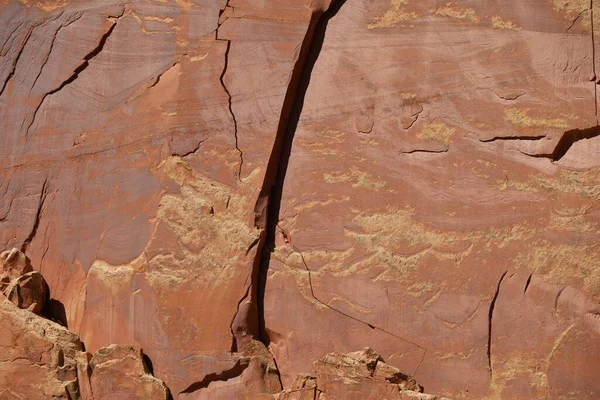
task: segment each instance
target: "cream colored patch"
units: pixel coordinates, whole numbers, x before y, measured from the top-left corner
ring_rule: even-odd
[[[448,144],[451,142],[451,138],[454,134],[456,132],[456,128],[450,127],[443,123],[431,123],[424,126],[417,135],[418,138],[422,140],[432,140]]]
[[[455,3],[449,2],[444,5],[439,7],[436,9],[430,9],[430,13],[440,16],[451,18],[453,19],[475,23],[479,22],[479,18],[473,8],[463,7]]]
[[[526,192],[545,193],[559,192],[573,194],[586,198],[596,199],[600,200],[600,168],[583,171],[569,171],[563,170],[556,176],[550,176],[543,174],[537,174],[530,177],[525,181],[521,181],[503,180],[498,182],[499,188],[506,187]]]
[[[128,287],[129,281],[130,283],[135,272],[134,266],[139,267],[143,262],[141,257],[138,257],[137,259],[128,264],[120,265],[113,265],[101,260],[94,261],[88,273],[88,277],[92,277],[102,284],[103,289],[111,291],[111,296],[117,296],[123,287]]]
[[[329,184],[342,183],[350,183],[353,188],[362,187],[372,189],[378,189],[385,186],[386,182],[375,178],[371,175],[362,171],[352,165],[350,172],[342,173],[343,172],[327,173],[323,174],[324,181]]]
[[[513,21],[508,20],[504,20],[499,16],[493,16],[492,19],[492,27],[496,29],[516,30],[520,30],[521,28],[516,25]]]
[[[156,255],[149,263],[148,271],[150,279],[155,281],[163,275],[167,282],[178,283],[189,281],[213,285],[224,283],[233,276],[249,247],[259,236],[259,231],[248,225],[247,202],[245,197],[229,187],[192,170],[181,157],[169,157],[162,166],[167,176],[179,186],[181,194],[167,194],[162,197],[157,217],[174,235],[179,246],[174,253]],[[251,182],[255,181],[259,171],[255,170],[246,178]]]
[[[373,22],[367,25],[367,29],[384,28],[392,27],[401,22],[408,21],[418,18],[418,14],[412,11],[408,11],[406,7],[409,3],[409,0],[391,0],[390,8],[381,16],[375,18]]]
[[[538,116],[533,116],[529,114],[529,110],[525,110],[514,108],[505,109],[504,118],[518,128],[539,128],[543,127],[567,129],[570,126],[567,120],[563,118],[550,118]]]
[[[600,254],[598,245],[569,245],[552,243],[546,240],[537,240],[529,245],[528,251],[520,253],[515,259],[515,265],[543,275],[548,282],[559,284],[567,283],[575,279],[581,283],[580,289],[597,295],[600,290]]]

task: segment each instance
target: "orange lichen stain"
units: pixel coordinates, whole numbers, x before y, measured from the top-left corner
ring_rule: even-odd
[[[496,29],[515,30],[520,30],[521,28],[519,27],[511,21],[509,20],[504,20],[499,16],[493,16],[492,19],[492,27]]]
[[[390,10],[389,8],[383,15],[384,16],[376,17],[373,22],[367,25],[367,29],[384,28],[392,27],[400,22],[412,20],[418,18],[418,14],[411,11],[407,11],[406,7],[409,3],[408,0],[391,0]]]
[[[463,7],[455,3],[449,2],[444,5],[439,7],[436,9],[429,9],[430,13],[440,16],[447,17],[454,19],[459,20],[475,23],[479,22],[479,18],[473,8]]]

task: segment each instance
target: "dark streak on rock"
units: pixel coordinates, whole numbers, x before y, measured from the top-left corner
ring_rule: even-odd
[[[568,286],[563,286],[558,292],[555,298],[554,307],[555,310],[557,310],[558,306],[558,302],[561,295],[566,288]]]
[[[204,141],[205,140],[200,140],[202,141],[199,141],[195,148],[185,153],[180,154],[176,153],[173,153],[172,156],[178,156],[182,158],[184,158],[191,155],[196,153],[200,148]]]
[[[226,49],[224,57],[224,64],[223,69],[219,78],[220,83],[223,89],[228,97],[228,108],[234,124],[234,129],[235,145],[236,149],[239,153],[240,161],[238,169],[238,180],[241,182],[242,167],[244,162],[243,153],[239,147],[238,134],[238,125],[236,117],[233,111],[232,102],[232,97],[225,83],[224,78],[226,74],[228,69],[230,48],[231,48],[231,40],[219,39],[219,29],[222,24],[218,24],[218,28],[216,30],[216,40],[222,41],[226,41]],[[219,12],[219,18],[223,13],[229,7],[229,0],[227,0],[225,7]]]
[[[593,1],[595,0],[590,0],[590,15],[591,31],[592,53],[592,61],[593,73],[595,77],[597,77],[596,68],[596,55],[595,42],[594,19],[594,12]],[[598,115],[598,87],[594,82],[594,93],[595,109],[596,125],[598,126],[599,122]]]
[[[438,154],[443,153],[447,153],[449,150],[449,148],[445,148],[447,149],[439,150],[417,149],[406,151],[400,151],[399,154],[406,154],[425,153]]]
[[[499,136],[493,137],[489,139],[479,139],[480,142],[489,143],[489,142],[500,141],[524,140],[531,141],[537,141],[546,138],[546,135],[536,135],[532,136]]]
[[[526,285],[525,285],[523,293],[526,294],[528,289],[531,282],[532,276],[534,274],[530,274],[526,282]]]
[[[178,394],[188,394],[206,388],[213,382],[222,381],[226,381],[235,378],[239,376],[245,371],[249,364],[248,359],[239,359],[236,363],[232,368],[218,373],[207,374],[201,381],[192,384]]]
[[[506,275],[509,271],[505,271],[502,275],[499,281],[495,292],[491,302],[489,311],[488,320],[488,336],[487,351],[489,374],[490,381],[491,381],[493,374],[491,355],[492,335],[492,326],[493,314],[496,302],[499,295],[501,284]]]

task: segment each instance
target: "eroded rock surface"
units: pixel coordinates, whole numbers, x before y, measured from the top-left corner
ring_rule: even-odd
[[[422,396],[388,380],[405,370],[430,393],[461,399],[600,398],[600,387],[594,373],[599,366],[600,130],[598,126],[600,69],[600,2],[585,0],[480,1],[394,0],[153,0],[115,1],[2,0],[0,12],[0,243],[11,250],[1,254],[0,288],[17,305],[58,320],[85,343],[86,351],[130,354],[97,363],[100,373],[83,384],[92,367],[85,352],[68,357],[76,366],[80,396],[90,396],[121,375],[130,383],[117,382],[128,396],[164,396],[163,385],[146,373],[140,347],[152,362],[152,370],[176,398],[258,398],[314,396],[320,384],[344,399],[390,389],[400,396]],[[10,357],[2,362],[6,372],[23,361],[35,388],[65,395],[73,376],[43,386],[54,367]],[[370,346],[387,361],[383,370],[372,372],[348,353]],[[298,375],[312,370],[314,362],[331,353],[330,362],[317,362],[315,379]],[[4,302],[29,322],[42,318]],[[332,372],[356,376],[357,386]],[[6,346],[22,346],[20,334]]]

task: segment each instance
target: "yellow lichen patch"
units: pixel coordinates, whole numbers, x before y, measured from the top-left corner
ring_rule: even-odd
[[[336,147],[340,144],[344,142],[346,133],[335,130],[324,129],[315,134],[316,138],[312,139],[303,138],[298,141],[306,151],[327,155],[337,155],[338,151]]]
[[[585,171],[569,171],[563,170],[556,176],[550,176],[543,174],[538,174],[531,177],[526,181],[515,181],[509,180],[499,181],[500,187],[504,186],[526,192],[542,192],[550,194],[554,192],[559,192],[573,194],[586,198],[600,199],[600,168],[596,168]]]
[[[414,12],[406,10],[406,6],[409,4],[408,0],[391,0],[390,10],[389,8],[383,15],[384,16],[376,17],[373,22],[367,25],[367,29],[383,28],[392,27],[401,22],[406,21],[412,20],[418,18],[418,14]]]
[[[157,218],[170,232],[170,236],[177,246],[170,246],[171,253],[161,254],[149,261],[149,277],[156,279],[164,275],[166,282],[198,281],[207,284],[217,284],[231,278],[242,261],[246,251],[259,235],[258,230],[248,225],[246,211],[248,205],[245,198],[227,186],[193,171],[181,157],[170,157],[162,164],[166,175],[179,186],[180,193],[164,195],[161,199]]]
[[[493,16],[492,19],[492,27],[496,29],[518,30],[522,29],[519,27],[511,21],[509,20],[504,20],[499,16]]]
[[[443,123],[431,123],[422,127],[420,131],[417,135],[418,138],[422,140],[432,140],[449,144],[451,140],[452,135],[456,132],[456,128],[449,126]]]
[[[317,141],[317,142],[309,140],[304,139],[300,139],[299,142],[305,150],[314,153],[331,156],[332,155],[337,155],[339,152],[335,149],[331,148],[329,143],[325,143],[321,141]]]
[[[17,0],[22,4],[28,8],[34,7],[46,12],[50,12],[68,5],[68,2],[65,0],[38,0],[34,1],[26,0]]]
[[[548,390],[548,379],[546,374],[541,368],[538,355],[517,352],[503,356],[502,362],[493,362],[493,369],[494,373],[492,377],[491,388],[495,395],[495,398],[502,398],[502,390],[506,383],[512,380],[520,378],[523,379],[528,379],[531,386],[537,393],[536,398],[545,398]]]
[[[514,108],[505,109],[504,118],[518,128],[538,128],[542,127],[566,129],[569,125],[567,120],[563,118],[551,118],[529,115],[529,110],[525,110]]]
[[[584,11],[589,9],[590,4],[590,0],[551,0],[553,8],[555,11],[564,13],[566,17],[575,17]]]
[[[134,12],[132,11],[128,11],[130,12],[126,15],[130,15],[135,19],[139,26],[141,31],[145,34],[151,35],[155,34],[159,34],[163,32],[159,31],[151,31],[146,28],[143,21],[141,17]]]
[[[466,7],[462,7],[455,3],[449,2],[444,5],[439,7],[436,9],[431,9],[430,13],[440,16],[448,17],[453,19],[465,21],[473,23],[479,22],[479,18],[473,8]]]
[[[527,252],[519,254],[515,259],[515,265],[519,267],[523,267],[540,274],[549,282],[559,284],[563,284],[568,283],[574,279],[581,282],[581,289],[597,295],[600,291],[600,254],[598,246],[590,245],[560,245],[544,240],[540,240],[531,244],[530,248]]]
[[[386,269],[377,279],[396,280],[402,280],[412,271],[427,257],[433,256],[439,260],[449,261],[458,267],[464,257],[472,252],[474,242],[482,250],[491,251],[493,247],[501,249],[514,242],[520,242],[531,239],[537,231],[525,225],[516,225],[499,228],[487,228],[468,232],[439,230],[429,227],[414,220],[414,211],[410,209],[400,209],[390,208],[385,213],[367,214],[360,213],[353,218],[356,228],[347,229],[347,233],[354,238],[356,244],[355,249],[369,255],[366,259],[359,261],[352,267],[356,270],[368,269],[375,265]]]
[[[411,100],[416,98],[417,97],[415,93],[411,93],[408,92],[404,93],[400,93],[399,95],[401,99],[406,100]]]
[[[192,1],[188,0],[175,0],[177,5],[182,9],[188,11],[186,10],[190,10],[192,7],[196,7],[196,6]]]
[[[376,179],[371,175],[365,172],[361,171],[354,166],[350,168],[350,172],[343,173],[341,172],[327,173],[323,174],[324,181],[329,184],[342,183],[350,183],[353,188],[362,187],[372,189],[378,189],[386,185],[386,182]]]
[[[592,224],[586,220],[584,215],[565,216],[553,213],[551,216],[550,221],[549,228],[556,229],[573,232],[589,232],[594,230]]]

